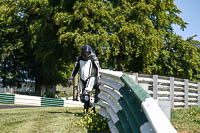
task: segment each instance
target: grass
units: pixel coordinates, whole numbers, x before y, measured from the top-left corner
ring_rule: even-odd
[[[200,133],[200,108],[196,107],[191,107],[188,109],[180,109],[172,110],[171,116],[171,120],[172,124],[176,129],[178,132],[179,133]]]
[[[0,110],[0,132],[5,133],[86,133],[90,132],[89,129],[93,126],[89,121],[91,117],[86,119],[87,116],[83,118],[82,108],[73,108],[53,107],[44,107],[40,108],[18,109],[4,109]],[[171,120],[172,124],[176,129],[179,133],[200,133],[200,108],[194,107],[192,107],[188,109],[180,109],[172,110],[171,115]],[[88,127],[86,127],[80,126],[80,122],[84,121],[85,120]],[[97,121],[97,116],[96,118],[91,121]]]
[[[21,109],[6,109],[0,110],[0,132],[5,133],[87,133],[87,129],[79,126],[77,126],[77,121],[79,121],[81,117],[81,114],[82,108],[62,108],[54,107],[48,108],[50,107],[44,107],[46,108],[41,108]]]

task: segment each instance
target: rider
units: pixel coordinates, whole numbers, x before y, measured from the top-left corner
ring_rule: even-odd
[[[98,58],[97,58],[95,54],[92,53],[92,48],[88,45],[83,45],[81,49],[82,53],[80,57],[77,60],[75,64],[74,70],[73,70],[71,75],[70,77],[69,84],[71,84],[73,79],[80,69],[80,80],[79,84],[80,98],[81,102],[85,103],[84,104],[84,110],[85,108],[87,112],[88,110],[88,108],[91,107],[90,98],[90,93],[95,85],[96,85],[100,75],[99,74],[100,69],[99,64]],[[95,100],[96,102],[96,99]]]

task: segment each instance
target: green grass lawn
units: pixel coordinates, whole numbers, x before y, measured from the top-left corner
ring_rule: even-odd
[[[0,110],[0,133],[88,133],[88,130],[85,128],[80,126],[79,122],[83,117],[82,108],[74,108],[52,107],[41,107],[43,108],[38,107],[40,108],[18,109],[4,109]],[[200,133],[200,108],[194,107],[193,107],[189,109],[180,109],[172,110],[171,119],[172,124],[176,129],[179,133]]]
[[[180,109],[172,110],[171,116],[171,120],[172,124],[176,129],[178,132],[179,133],[200,133],[200,108],[194,107],[192,107],[188,109]]]
[[[54,107],[48,108],[50,107],[46,107],[44,108],[40,108],[20,109],[6,109],[0,110],[0,132],[3,133],[87,133],[87,129],[79,126],[77,126],[77,121],[79,121],[81,117],[82,113],[81,114],[82,108],[70,108]]]

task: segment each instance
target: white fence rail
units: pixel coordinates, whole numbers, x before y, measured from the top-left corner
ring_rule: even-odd
[[[200,82],[196,82],[190,81],[187,79],[180,79],[172,77],[168,77],[156,75],[150,75],[134,73],[131,75],[130,75],[133,79],[145,89],[154,99],[163,100],[167,100],[171,102],[171,107],[174,108],[187,108],[190,106],[194,105],[200,107]]]

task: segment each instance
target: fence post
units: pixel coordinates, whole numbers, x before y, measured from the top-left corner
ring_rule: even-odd
[[[173,109],[174,107],[174,77],[170,77],[170,97],[171,107],[169,107]]]
[[[200,82],[198,82],[198,107],[200,107]]]
[[[188,81],[189,83],[188,79],[184,79],[185,86],[184,87],[184,94],[185,92],[184,100],[184,104],[185,104],[184,108],[188,108],[188,91],[189,93],[188,88]]]
[[[133,73],[134,76],[135,74],[135,81],[138,85],[138,73]]]
[[[157,99],[158,95],[158,75],[153,75],[153,98],[156,99]]]

